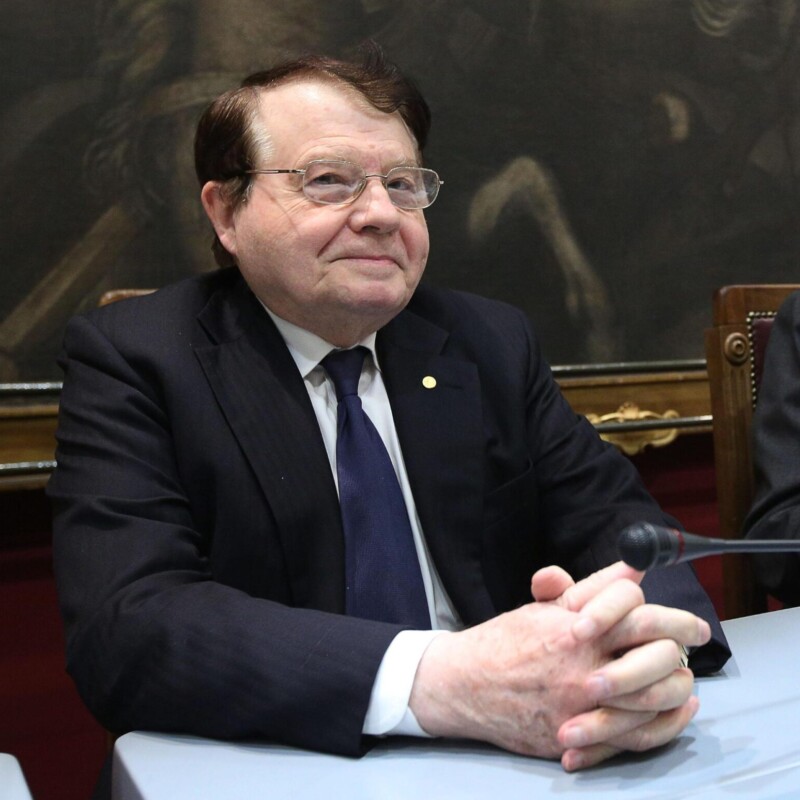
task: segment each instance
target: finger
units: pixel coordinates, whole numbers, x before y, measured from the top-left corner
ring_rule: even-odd
[[[682,705],[692,693],[694,682],[693,674],[690,669],[681,667],[675,670],[668,676],[638,691],[615,697],[603,701],[605,707],[635,711],[666,711]]]
[[[644,644],[630,650],[620,657],[595,670],[586,680],[585,686],[589,699],[604,705],[608,699],[638,692],[670,675],[680,663],[681,650],[674,640],[663,639]]]
[[[710,627],[706,621],[687,611],[653,604],[641,604],[633,609],[612,628],[608,632],[603,640],[603,646],[609,652],[621,652],[648,642],[660,639],[672,639],[686,647],[697,646],[707,643],[711,636]]]
[[[615,738],[607,743],[628,751],[642,752],[667,743],[680,734],[686,727],[699,710],[699,699],[693,695],[680,707],[659,713],[652,721]]]
[[[640,752],[664,745],[679,735],[695,715],[699,707],[699,699],[693,695],[684,705],[678,708],[658,714],[655,718],[632,730],[607,742],[579,748],[569,748],[562,753],[561,764],[566,771],[573,771],[593,766],[624,751],[633,751]]]
[[[693,679],[690,670],[679,669],[663,680],[639,692],[612,699],[603,706],[575,716],[562,724],[557,734],[558,741],[565,748],[584,747],[614,740],[655,718],[660,713],[682,707],[692,695]]]
[[[561,759],[561,763],[564,770],[568,772],[572,772],[594,766],[624,751],[620,748],[617,748],[610,745],[596,745],[583,749],[569,749],[563,752]]]
[[[579,618],[572,626],[572,634],[579,641],[589,641],[609,631],[624,620],[633,609],[644,604],[644,595],[638,583],[626,578],[619,578],[600,589],[596,595],[587,601],[580,611]]]
[[[538,570],[531,578],[531,594],[537,602],[555,601],[574,584],[574,581],[566,571],[557,566],[551,566]]]
[[[597,596],[599,592],[618,580],[626,579],[639,584],[645,574],[635,570],[623,562],[619,561],[592,574],[575,584],[565,592],[561,602],[568,609],[574,611],[581,611],[589,600]]]
[[[606,743],[623,736],[655,719],[660,712],[656,711],[632,711],[601,707],[576,716],[562,724],[557,733],[557,740],[565,749],[576,748],[582,749],[590,746]]]

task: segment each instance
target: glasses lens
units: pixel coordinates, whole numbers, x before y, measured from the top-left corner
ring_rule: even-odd
[[[353,201],[361,192],[365,184],[367,177],[361,166],[350,162],[318,160],[310,163],[305,170],[303,180],[303,191],[310,200],[323,204],[344,204]],[[383,181],[391,201],[395,206],[405,209],[421,209],[430,206],[438,195],[440,180],[438,174],[432,170],[410,166],[400,166],[390,170]]]
[[[430,206],[437,197],[440,183],[438,174],[432,170],[423,168],[402,166],[391,169],[386,177],[385,185],[391,200],[395,206],[406,209],[420,209]]]
[[[359,191],[365,179],[364,171],[357,165],[348,162],[338,161],[315,161],[308,165],[305,172],[303,182],[303,189],[307,197],[316,203],[331,204],[340,204],[350,202]]]

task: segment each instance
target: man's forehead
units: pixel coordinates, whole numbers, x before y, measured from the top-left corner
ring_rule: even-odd
[[[268,113],[273,113],[286,104],[317,106],[320,102],[334,97],[337,103],[350,105],[369,115],[374,115],[378,118],[388,118],[393,116],[374,107],[364,95],[352,86],[337,79],[318,76],[298,76],[285,79],[276,85],[260,88],[258,94],[260,107]]]
[[[417,141],[399,112],[388,113],[375,108],[366,97],[350,85],[333,78],[329,79],[312,76],[301,76],[288,79],[275,86],[264,87],[259,90],[259,110],[261,118],[270,134],[276,133],[273,123],[279,118],[291,126],[292,143],[296,143],[297,126],[301,127],[313,114],[323,116],[320,125],[324,128],[327,123],[335,124],[335,109],[347,106],[379,122],[394,121],[402,127],[414,154],[418,154]],[[324,110],[332,105],[331,116],[327,116]]]

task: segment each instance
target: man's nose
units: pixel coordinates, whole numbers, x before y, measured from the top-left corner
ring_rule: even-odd
[[[372,227],[382,230],[392,230],[399,224],[401,217],[401,210],[392,203],[387,190],[380,176],[376,175],[366,176],[364,189],[353,203],[353,212],[351,216],[351,223],[355,228]]]

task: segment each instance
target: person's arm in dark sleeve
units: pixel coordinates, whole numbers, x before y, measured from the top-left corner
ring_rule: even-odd
[[[602,441],[593,426],[582,416],[575,413],[564,398],[540,352],[533,334],[528,333],[531,344],[527,402],[531,448],[535,456],[543,509],[548,528],[546,563],[560,564],[577,579],[618,560],[617,544],[620,533],[630,524],[645,521],[680,528],[678,522],[663,512],[645,488],[633,464],[612,445]],[[708,621],[712,630],[712,640],[691,654],[690,665],[697,674],[719,671],[731,654],[712,602],[698,581],[691,565],[682,564],[647,574],[642,584],[647,602],[689,610]]]
[[[127,359],[91,319],[77,318],[68,326],[62,363],[65,373],[58,432],[57,468],[47,491],[54,507],[54,555],[56,576],[67,641],[67,666],[87,706],[104,726],[115,733],[135,729],[173,731],[219,738],[263,737],[312,749],[355,755],[363,750],[362,727],[374,678],[386,650],[399,628],[308,609],[300,609],[256,597],[215,580],[208,535],[199,530],[178,469],[172,427],[158,382],[145,366]]]
[[[745,537],[751,539],[795,539],[800,537],[800,293],[795,293],[785,301],[771,329],[753,423],[753,452],[756,490],[754,502],[744,524]],[[800,604],[800,555],[788,553],[752,555],[757,579],[769,593],[791,605]]]

